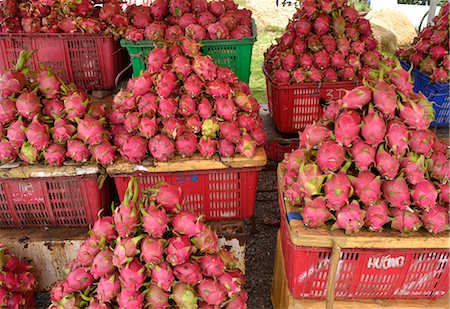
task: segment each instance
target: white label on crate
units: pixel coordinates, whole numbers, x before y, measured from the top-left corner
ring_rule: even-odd
[[[331,89],[327,89],[326,91],[325,100],[329,101],[333,99],[336,96],[333,96],[333,91],[335,91],[337,95],[336,97],[339,98],[343,97],[344,93],[345,95],[346,90],[342,88],[338,89],[334,89],[336,90]]]
[[[34,192],[34,188],[32,184],[30,183],[19,183],[19,191],[20,189],[21,193],[28,194],[33,194]]]
[[[367,266],[369,269],[372,268],[381,269],[400,268],[404,266],[405,264],[405,258],[404,256],[392,257],[389,255],[381,257],[371,257],[368,261]]]

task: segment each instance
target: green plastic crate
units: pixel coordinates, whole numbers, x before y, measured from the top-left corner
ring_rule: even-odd
[[[202,45],[201,50],[203,54],[211,56],[216,64],[224,67],[228,67],[236,74],[240,81],[247,83],[249,82],[252,53],[253,45],[257,37],[257,31],[255,22],[253,19],[252,28],[252,36],[239,40],[235,39],[223,40],[206,40],[201,42]],[[136,77],[147,68],[147,60],[148,54],[154,47],[154,41],[141,41],[135,42],[127,40],[121,40],[120,42],[121,46],[127,48],[129,54],[131,59],[133,70],[133,76]]]

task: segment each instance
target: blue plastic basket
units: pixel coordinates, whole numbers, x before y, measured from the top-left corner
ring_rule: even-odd
[[[435,120],[429,125],[434,127],[447,126],[450,124],[450,104],[449,95],[450,85],[447,83],[430,83],[430,78],[425,74],[421,72],[418,69],[414,68],[411,73],[414,83],[414,92],[421,92],[427,97],[430,102],[433,102],[433,106],[435,111]],[[411,65],[407,62],[400,60],[401,64],[404,69],[409,70]]]

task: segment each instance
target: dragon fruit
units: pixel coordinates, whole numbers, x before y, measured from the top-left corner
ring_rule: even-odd
[[[54,98],[58,95],[60,91],[61,83],[58,79],[52,72],[51,70],[45,70],[40,73],[39,74],[37,78],[39,83],[39,87],[40,91],[44,94],[45,97],[50,98]]]
[[[195,246],[197,248],[202,252],[213,253],[218,251],[218,238],[216,234],[211,228],[211,227],[206,226],[200,233],[199,235],[193,238],[192,237],[192,242]]]
[[[141,243],[141,257],[143,261],[147,264],[159,264],[162,260],[163,258],[164,242],[162,239],[156,239],[148,237],[144,239]]]
[[[326,182],[324,185],[325,197],[327,201],[327,206],[329,209],[339,211],[343,206],[347,205],[352,192],[352,186],[345,172],[342,170],[335,174],[329,174]]]
[[[404,156],[409,146],[409,132],[407,128],[404,124],[397,120],[393,120],[389,122],[387,127],[386,138],[387,144],[390,150],[395,156],[400,157]]]
[[[102,165],[109,165],[113,163],[115,159],[115,149],[112,144],[108,141],[104,140],[100,144],[91,146],[90,149],[92,155],[92,159],[96,161],[98,163]]]
[[[83,91],[78,90],[76,91],[71,91],[64,99],[64,107],[67,114],[68,119],[72,121],[83,116],[86,113],[89,100],[87,93]]]
[[[146,269],[145,265],[141,264],[137,258],[134,258],[131,262],[124,267],[119,270],[121,280],[123,285],[125,289],[131,292],[138,291],[142,285],[147,276]]]
[[[426,168],[425,165],[425,159],[423,155],[419,156],[413,152],[409,152],[407,157],[403,158],[401,162],[401,167],[404,174],[406,178],[410,184],[415,185],[425,177]]]
[[[249,134],[243,133],[241,138],[237,144],[236,147],[236,151],[248,158],[250,158],[254,156],[256,151],[256,142],[248,135]]]
[[[169,306],[169,293],[166,292],[155,284],[151,282],[148,286],[147,292],[145,295],[145,300],[148,304],[152,304],[155,308],[165,308]]]
[[[449,230],[448,211],[447,209],[441,206],[436,206],[427,212],[423,212],[419,215],[423,223],[423,225],[430,233],[437,234],[441,232]]]
[[[106,249],[100,251],[95,257],[92,263],[91,269],[90,271],[93,276],[94,279],[98,279],[109,275],[115,270],[115,266],[113,264],[113,251],[108,248],[104,248]]]
[[[83,291],[92,285],[94,279],[90,273],[88,268],[80,267],[72,270],[68,275],[65,282],[64,287],[64,292],[67,293],[78,291]]]
[[[153,269],[152,267],[151,273],[152,281],[156,283],[156,285],[166,291],[169,291],[171,287],[174,280],[173,272],[169,265],[165,262],[161,263],[162,264],[156,265]]]
[[[208,81],[213,81],[217,76],[217,68],[213,61],[211,57],[207,56],[195,56],[193,60],[192,67],[193,71],[202,79]]]
[[[15,160],[18,156],[17,150],[12,146],[11,142],[10,142],[6,140],[1,140],[0,143],[0,162],[3,163],[7,163]]]
[[[166,213],[163,209],[158,209],[155,207],[149,207],[145,209],[141,209],[142,217],[142,225],[145,231],[151,236],[156,238],[161,237],[167,229],[168,219]]]
[[[417,214],[403,210],[394,208],[392,212],[394,216],[390,227],[401,232],[409,233],[410,232],[414,232],[418,231],[422,224]]]
[[[382,231],[385,224],[389,222],[390,219],[388,215],[388,209],[386,204],[383,200],[379,200],[365,208],[366,212],[365,219],[365,224],[369,229],[371,231]]]
[[[26,135],[27,139],[34,148],[35,146],[38,151],[45,150],[48,146],[50,141],[50,137],[48,125],[40,123],[38,117],[35,117],[31,123],[29,124],[27,128],[22,128]]]
[[[348,109],[361,109],[371,101],[372,97],[372,92],[369,87],[365,86],[360,86],[351,90],[344,95],[341,102],[342,102],[342,107]]]
[[[0,97],[0,123],[5,124],[15,120],[17,111],[15,103],[11,99],[7,98]]]
[[[340,145],[331,140],[326,140],[328,141],[323,142],[321,146],[319,146],[317,154],[317,162],[320,168],[326,173],[333,171],[335,171],[340,168],[345,159],[345,149]]]
[[[167,161],[173,156],[175,149],[174,143],[165,135],[161,134],[158,134],[149,140],[148,145],[149,150],[151,155],[158,161]]]
[[[90,153],[88,147],[80,140],[78,139],[74,139],[67,142],[67,156],[76,162],[86,162],[90,157]]]
[[[300,186],[300,192],[302,196],[311,197],[320,193],[321,186],[325,179],[326,175],[322,175],[319,166],[313,163],[309,163],[305,164],[305,162],[301,162],[298,174],[298,178],[297,182]]]
[[[363,172],[369,170],[369,166],[375,163],[376,149],[367,144],[363,141],[357,137],[353,143],[352,147],[350,150],[354,162],[359,171]]]
[[[186,262],[186,263],[179,265],[175,266],[174,269],[174,274],[177,279],[181,282],[190,284],[194,284],[194,285],[198,283],[202,280],[202,275],[200,267],[197,263],[190,262]]]
[[[360,131],[360,127],[359,126],[361,122],[361,118],[357,112],[350,110],[344,110],[338,117],[335,122],[334,133],[336,137],[336,141],[340,144],[344,146],[349,147],[358,135]]]
[[[216,152],[218,144],[218,142],[209,137],[202,137],[199,141],[197,145],[197,148],[201,155],[206,158],[211,158]]]
[[[222,260],[221,260],[219,256],[208,254],[206,254],[200,258],[199,259],[199,265],[201,269],[204,276],[211,277],[217,277],[221,276],[224,272],[224,264]]]
[[[381,186],[383,194],[383,196],[390,205],[401,210],[405,210],[411,204],[410,198],[410,194],[408,186],[406,182],[402,176],[395,178],[397,179],[384,181]]]
[[[438,195],[438,191],[434,185],[430,180],[423,179],[414,186],[411,191],[411,198],[414,204],[419,207],[427,211],[435,207]]]
[[[348,205],[343,207],[341,210],[337,212],[336,217],[336,222],[333,224],[332,229],[344,229],[347,235],[358,232],[364,224],[364,219],[367,211],[361,210],[358,201],[354,200]]]
[[[399,161],[393,156],[386,152],[385,147],[384,149],[384,144],[380,144],[375,158],[376,162],[376,168],[381,175],[382,176],[388,179],[393,179],[397,175],[400,165]]]
[[[375,147],[379,145],[383,141],[387,130],[386,125],[382,117],[370,105],[368,114],[363,118],[363,124],[361,128],[361,134],[366,142],[371,145]]]
[[[167,247],[165,248],[165,252],[167,256],[166,258],[167,262],[173,266],[180,265],[188,261],[190,255],[192,251],[191,243],[188,236],[180,236],[178,237],[174,237],[168,240]]]
[[[331,214],[326,205],[324,197],[317,197],[313,199],[305,198],[305,206],[303,207],[302,214],[304,224],[308,227],[313,227],[325,226],[325,222],[335,217]]]
[[[53,143],[45,150],[44,155],[43,155],[46,161],[49,165],[58,166],[62,165],[65,160],[66,156],[66,148],[62,145],[57,144]],[[1,158],[0,156],[0,161],[2,161]]]
[[[16,104],[17,112],[22,116],[27,119],[33,119],[41,110],[39,97],[37,96],[36,92],[32,92],[24,91],[26,92],[21,93],[16,100]]]
[[[119,295],[120,291],[121,288],[119,279],[117,275],[118,274],[113,274],[108,277],[103,277],[99,280],[97,288],[97,298],[102,302],[109,302],[113,300]]]
[[[381,194],[381,183],[380,176],[376,176],[369,171],[359,173],[357,177],[350,177],[351,183],[354,189],[355,193],[363,204],[367,205],[371,205],[376,202],[379,198]]]
[[[102,122],[88,115],[86,115],[83,119],[78,121],[77,132],[77,137],[83,141],[87,144],[92,145],[97,145],[102,142],[106,133],[105,129],[103,127]]]
[[[432,151],[432,147],[436,138],[436,134],[429,130],[423,131],[410,130],[410,135],[410,143],[409,143],[411,151],[413,151],[419,155],[425,155],[423,156],[428,157],[430,156]]]
[[[319,123],[312,123],[314,124],[307,125],[303,131],[299,134],[300,140],[301,145],[307,149],[311,149],[316,146],[320,146],[323,141],[330,136],[331,131],[323,124]]]

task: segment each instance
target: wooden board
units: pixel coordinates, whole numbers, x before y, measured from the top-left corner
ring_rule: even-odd
[[[298,220],[291,220],[288,224],[292,241],[294,245],[301,246],[324,247],[332,247],[333,243],[337,244],[341,248],[389,248],[394,249],[405,248],[450,248],[450,238],[448,232],[443,232],[437,235],[432,234],[423,229],[415,233],[407,234],[394,230],[386,229],[381,232],[370,232],[366,228],[357,233],[352,235],[345,235],[344,230],[336,230],[332,231],[328,228],[317,228],[311,229],[305,227],[302,221]],[[279,193],[280,197],[283,193],[280,185],[282,164],[281,162],[278,166],[277,174]],[[278,199],[283,202],[282,209],[286,212],[290,210],[296,210],[285,204],[284,198]],[[282,220],[286,220],[286,216],[282,214]]]
[[[268,160],[263,146],[257,148],[255,156],[252,158],[247,158],[241,155],[236,155],[229,158],[221,158],[217,155],[210,159],[206,159],[197,153],[193,156],[189,158],[183,158],[180,156],[176,156],[168,162],[153,162],[151,161],[145,162],[139,165],[126,162],[120,159],[116,161],[113,165],[108,166],[106,170],[109,175],[132,174],[140,171],[152,173],[165,172],[175,172],[195,170],[207,170],[233,168],[260,167],[265,166]]]
[[[101,168],[96,164],[78,164],[58,166],[51,166],[42,164],[30,165],[25,164],[21,165],[18,163],[13,163],[11,168],[8,168],[8,165],[3,165],[0,169],[0,178],[33,178],[50,177],[73,176],[77,176],[95,174],[101,172]]]
[[[322,309],[326,308],[326,301],[314,299],[295,299],[289,291],[287,283],[281,246],[280,233],[278,233],[272,287],[271,294],[272,304],[275,309]],[[334,309],[421,309],[425,308],[430,309],[440,309],[449,308],[449,294],[447,293],[443,298],[437,299],[366,299],[344,300],[334,300]]]

